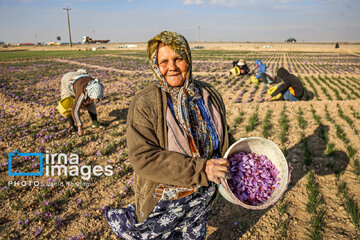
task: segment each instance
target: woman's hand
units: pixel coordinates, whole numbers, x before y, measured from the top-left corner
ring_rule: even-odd
[[[78,135],[81,136],[84,134],[84,130],[83,132],[82,126],[78,126]]]
[[[212,181],[218,184],[220,184],[220,178],[229,178],[229,170],[227,166],[229,166],[227,159],[221,158],[219,159],[211,159],[206,162],[205,168],[205,172],[207,176],[208,181]]]

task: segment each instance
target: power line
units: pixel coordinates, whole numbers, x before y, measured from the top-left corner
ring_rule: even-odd
[[[67,18],[68,26],[69,40],[69,46],[72,47],[71,33],[70,28],[69,12],[70,9],[71,11],[71,8],[70,8],[64,8],[62,9],[67,11]]]
[[[198,24],[198,42],[200,42],[200,26]]]

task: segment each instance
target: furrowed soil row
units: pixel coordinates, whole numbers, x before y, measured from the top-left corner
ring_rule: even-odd
[[[0,163],[0,207],[5,210],[0,213],[0,234],[5,239],[37,239],[35,233],[40,230],[42,238],[67,239],[84,235],[84,239],[116,239],[103,217],[103,206],[112,205],[115,209],[134,202],[132,187],[133,171],[129,163],[126,142],[126,118],[130,102],[136,93],[151,83],[153,77],[145,58],[145,52],[121,55],[25,60],[0,62],[0,98],[5,100],[0,104],[0,124],[2,159]],[[226,105],[228,125],[235,138],[262,136],[272,140],[282,149],[293,169],[290,184],[282,199],[273,206],[261,211],[251,211],[229,203],[221,197],[217,198],[212,215],[208,222],[208,239],[308,239],[312,229],[318,230],[321,239],[357,239],[359,232],[356,223],[357,214],[350,211],[360,205],[360,167],[355,167],[360,158],[360,139],[358,134],[360,123],[359,101],[360,97],[359,56],[335,53],[269,52],[208,52],[194,51],[194,78],[212,84],[221,94]],[[79,177],[64,176],[58,177],[30,177],[25,180],[45,182],[43,187],[26,186],[17,188],[7,183],[17,179],[7,175],[7,153],[16,150],[20,152],[78,152],[81,166],[103,165],[112,164],[115,174],[111,177],[93,177],[91,186],[52,186],[59,182],[84,181]],[[61,75],[68,71],[72,71],[85,66],[93,76],[98,78],[106,85],[105,98],[98,105],[99,119],[105,124],[104,128],[90,130],[91,121],[87,113],[82,114],[85,130],[85,136],[71,135],[67,129],[69,124],[57,113],[55,108],[58,101]],[[232,65],[232,61],[243,57],[254,71],[253,59],[261,59],[275,71],[282,65],[301,79],[307,89],[305,101],[296,102],[264,102],[270,85],[250,83],[249,76],[229,76],[228,72]],[[314,214],[307,211],[309,196],[307,189],[309,171],[313,176],[323,201],[317,212],[323,209],[325,213],[321,218],[322,228],[316,228]],[[13,163],[14,170],[27,170],[38,169],[38,164],[19,159]]]

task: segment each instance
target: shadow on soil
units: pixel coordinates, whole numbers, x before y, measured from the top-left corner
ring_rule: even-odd
[[[274,206],[264,210],[249,210],[229,202],[219,195],[218,195],[213,206],[212,210],[208,219],[208,225],[217,228],[217,230],[207,237],[208,240],[223,239],[239,239],[245,232],[250,231],[252,226],[257,223],[264,214]],[[349,163],[349,159],[346,153],[342,151],[335,151],[329,156],[325,156],[324,152],[326,148],[326,143],[320,138],[321,130],[319,126],[312,135],[310,135],[304,139],[307,143],[308,148],[311,152],[312,160],[311,164],[306,168],[310,171],[313,171],[315,174],[320,176],[343,172]],[[305,156],[304,145],[303,140],[294,146],[288,149],[286,158],[293,168],[291,175],[291,181],[286,192],[292,189],[296,185],[298,181],[306,175],[308,171],[303,169]],[[323,126],[323,129],[328,133],[328,126]]]
[[[128,112],[128,108],[123,108],[121,109],[116,109],[112,111],[109,113],[109,117],[116,117],[113,120],[104,122],[105,123],[108,125],[109,125],[113,122],[116,121],[120,121],[124,123],[126,122],[126,120]]]
[[[310,91],[309,91],[306,89],[304,89],[304,94],[302,99],[300,100],[305,101],[309,101],[313,99],[314,99],[314,93]]]

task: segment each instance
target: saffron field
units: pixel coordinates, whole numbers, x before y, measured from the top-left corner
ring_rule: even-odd
[[[0,59],[0,148],[1,152],[0,171],[0,236],[4,239],[116,239],[102,214],[107,205],[118,208],[134,202],[132,189],[133,171],[129,164],[125,134],[128,107],[135,93],[152,82],[153,77],[146,59],[145,51],[104,51],[93,53],[50,54],[34,57],[31,53],[18,54],[13,58],[9,52]],[[308,52],[255,52],[200,50],[193,52],[193,75],[195,79],[212,83],[222,95],[227,109],[227,120],[232,134],[238,139],[243,137],[258,136],[270,139],[282,149],[292,169],[290,184],[282,199],[273,206],[265,210],[248,210],[232,204],[218,195],[208,220],[208,239],[360,239],[360,133],[360,55],[356,53]],[[86,111],[81,114],[85,127],[85,134],[81,136],[70,134],[67,121],[55,110],[60,97],[60,80],[63,74],[80,68],[86,68],[92,76],[100,79],[105,84],[105,98],[97,104],[99,120],[106,126],[92,130],[90,118]],[[258,59],[275,70],[282,66],[300,78],[306,90],[303,102],[264,102],[269,85],[250,83],[249,76],[228,76],[233,61],[244,57],[253,73],[255,69],[254,60]],[[48,154],[63,153],[67,156],[68,164],[78,176],[61,172],[60,176],[41,176],[9,176],[8,154],[16,150],[20,153],[41,153]],[[11,160],[12,173],[39,172],[41,167],[38,158],[16,156]],[[112,167],[113,176],[94,174],[86,180],[81,176],[89,176],[89,170],[93,173],[95,165]],[[70,161],[71,154],[76,154],[77,160]]]

